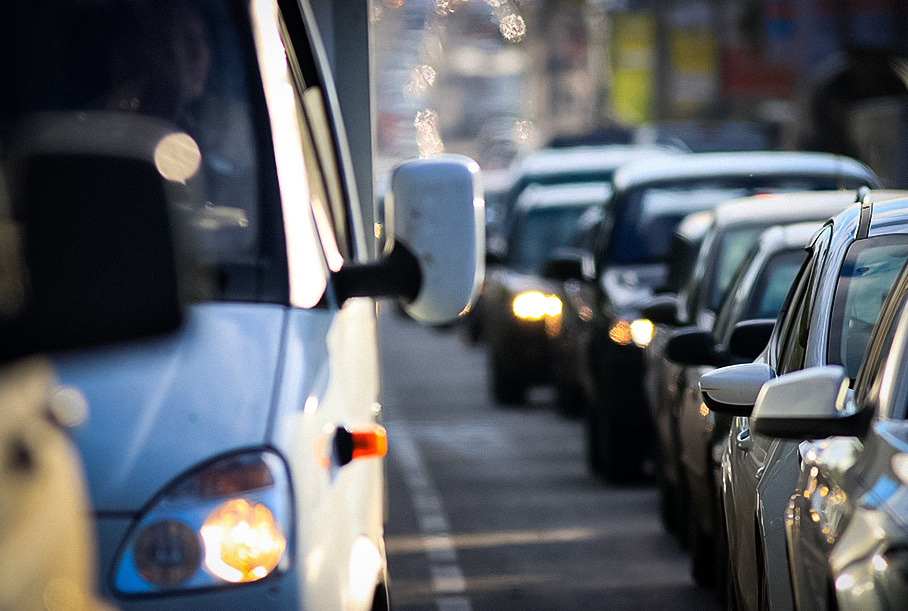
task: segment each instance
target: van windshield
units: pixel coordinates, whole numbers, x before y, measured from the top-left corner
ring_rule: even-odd
[[[190,241],[202,262],[216,270],[216,279],[200,297],[249,301],[282,299],[281,281],[266,282],[268,262],[286,260],[267,249],[283,248],[282,240],[263,240],[264,228],[256,132],[243,51],[249,48],[238,29],[238,13],[228,3],[199,0],[91,0],[58,0],[50,2],[20,2],[3,8],[15,18],[0,20],[0,166],[11,188],[29,189],[29,181],[54,178],[19,170],[37,166],[32,162],[38,155],[71,155],[76,141],[79,155],[125,158],[153,163],[168,182],[165,189],[179,220],[189,227]]]

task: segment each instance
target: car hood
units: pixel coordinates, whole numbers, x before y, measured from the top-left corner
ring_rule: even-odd
[[[529,274],[508,269],[502,271],[500,279],[502,285],[512,294],[531,291],[539,291],[548,294],[553,294],[557,292],[559,284],[553,281],[534,274]]]
[[[638,310],[650,300],[656,289],[665,283],[667,270],[667,265],[662,263],[653,264],[614,266],[605,269],[600,279],[601,284],[604,291],[619,312]]]
[[[265,439],[287,309],[277,305],[211,303],[190,307],[185,328],[170,337],[109,348],[57,356],[53,359],[61,383],[81,390],[88,402],[88,418],[72,433],[84,463],[92,502],[95,511],[136,512],[169,481],[208,458],[236,448],[262,444]]]

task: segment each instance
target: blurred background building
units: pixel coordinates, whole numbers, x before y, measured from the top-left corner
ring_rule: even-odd
[[[848,154],[869,163],[891,187],[908,187],[908,0],[373,0],[371,17],[376,105],[376,148],[379,171],[395,159],[444,150],[472,155],[486,169],[504,168],[519,152],[544,146],[616,141],[681,141],[694,151],[759,149],[816,150]]]

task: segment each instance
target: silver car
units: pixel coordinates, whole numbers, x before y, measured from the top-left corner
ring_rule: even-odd
[[[780,314],[765,352],[753,363],[725,367],[704,375],[699,382],[706,406],[714,411],[735,416],[721,462],[722,480],[721,493],[729,544],[731,583],[730,593],[741,609],[791,608],[792,602],[785,551],[784,512],[798,477],[797,444],[751,433],[749,417],[763,384],[776,376],[810,367],[832,364],[843,366],[849,377],[855,377],[866,348],[869,332],[881,308],[881,295],[891,287],[908,254],[908,216],[905,212],[906,199],[874,203],[870,194],[825,225],[809,246],[807,260],[797,276]],[[861,305],[852,313],[842,307],[843,303]],[[852,281],[859,275],[862,282]]]
[[[798,608],[879,609],[903,609],[908,599],[908,406],[908,379],[904,376],[908,352],[908,268],[904,268],[881,312],[852,393],[846,368],[831,366],[783,376],[767,384],[753,414],[752,423],[756,432],[801,442],[799,446],[800,477],[785,513],[791,579]]]

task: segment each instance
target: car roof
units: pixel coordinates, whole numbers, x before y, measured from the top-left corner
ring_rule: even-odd
[[[521,194],[518,200],[517,207],[522,210],[557,207],[600,205],[605,203],[611,194],[611,185],[607,182],[590,182],[553,185],[529,185]]]
[[[758,240],[760,250],[768,253],[797,248],[806,248],[817,231],[824,225],[823,221],[807,221],[781,225],[775,225],[768,228],[761,234]]]
[[[870,168],[858,161],[847,157],[825,153],[803,152],[761,151],[756,152],[698,153],[660,157],[627,163],[616,171],[613,181],[616,190],[622,190],[642,184],[681,180],[694,180],[698,178],[720,178],[726,176],[763,176],[796,174],[805,176],[820,175],[860,178],[877,187],[879,180]]]
[[[514,181],[513,173],[506,169],[495,169],[493,170],[482,170],[481,176],[484,192],[505,192],[510,188]]]
[[[715,223],[717,227],[746,224],[782,224],[811,219],[829,219],[859,200],[858,192],[854,190],[837,190],[835,191],[816,191],[789,193],[763,194],[755,196],[730,200],[717,206],[715,210]],[[879,201],[901,197],[908,197],[908,191],[886,190],[869,191],[872,201]]]
[[[714,210],[705,210],[689,214],[679,223],[675,230],[676,235],[688,241],[693,242],[702,239],[714,222],[715,218]]]
[[[515,180],[522,176],[529,179],[540,176],[613,170],[627,163],[643,159],[650,159],[657,156],[680,156],[686,154],[682,149],[657,144],[615,144],[609,145],[543,149],[530,154],[516,161],[511,167]]]
[[[872,196],[873,193],[880,193],[871,191],[872,211],[868,231],[868,236],[885,235],[891,233],[903,233],[908,231],[908,197],[901,197],[875,201]],[[834,228],[833,241],[838,242],[850,242],[854,240],[860,219],[861,203],[854,203],[830,220]],[[893,193],[884,191],[882,193]]]

